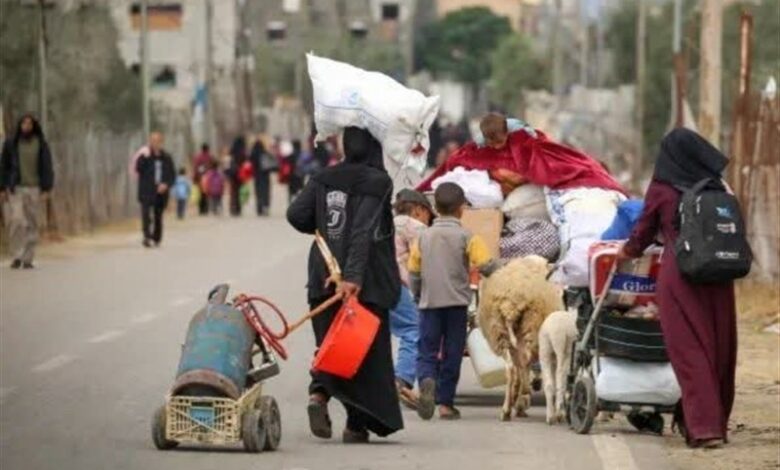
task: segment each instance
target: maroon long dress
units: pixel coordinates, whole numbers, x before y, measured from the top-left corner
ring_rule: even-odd
[[[672,246],[678,235],[675,224],[680,192],[670,185],[654,180],[646,191],[644,211],[625,247],[625,253],[636,258],[661,233],[668,248],[664,250],[657,285],[656,297],[659,307],[661,324],[670,361],[681,387],[685,423],[689,440],[727,439],[727,422],[733,408],[737,343],[735,303],[733,282],[717,284],[693,284],[684,279],[679,271]]]

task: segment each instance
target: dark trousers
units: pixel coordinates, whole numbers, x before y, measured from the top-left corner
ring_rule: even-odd
[[[153,201],[141,201],[142,231],[145,240],[150,240],[156,243],[160,243],[163,231],[163,214],[167,201],[165,197],[158,197]]]
[[[230,188],[230,196],[229,200],[230,206],[230,214],[233,216],[241,216],[242,207],[240,197],[240,191],[241,183],[236,180],[233,181],[231,181]]]
[[[270,205],[270,173],[264,172],[255,174],[254,180],[256,200],[257,205],[256,210],[258,215],[267,215]]]
[[[198,211],[200,215],[207,215],[209,211],[209,199],[207,195],[202,191],[199,196],[198,207]]]
[[[210,196],[208,201],[209,207],[210,212],[215,215],[221,215],[222,211],[222,195],[218,196]]]
[[[453,406],[461,368],[467,333],[467,306],[456,306],[443,308],[421,310],[417,368],[418,380],[433,378],[436,382],[436,403],[442,405]]]
[[[187,204],[188,200],[186,199],[178,199],[176,200],[177,204],[177,218],[180,219],[184,219],[186,212]]]

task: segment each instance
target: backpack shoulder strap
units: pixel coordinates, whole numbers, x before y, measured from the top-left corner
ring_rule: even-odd
[[[691,193],[696,194],[697,194],[703,190],[712,180],[711,178],[704,178],[695,184],[690,190]]]

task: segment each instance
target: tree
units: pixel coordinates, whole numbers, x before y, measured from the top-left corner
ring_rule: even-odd
[[[489,85],[490,97],[493,102],[498,103],[510,113],[514,112],[522,102],[522,93],[524,89],[541,89],[550,87],[550,71],[549,64],[535,54],[528,39],[520,34],[512,34],[503,38],[491,58],[491,64],[492,72]]]
[[[739,68],[739,15],[743,8],[753,13],[754,26],[753,37],[753,69],[751,85],[753,91],[763,86],[769,76],[778,74],[778,58],[780,54],[780,43],[776,40],[780,35],[780,1],[764,1],[759,4],[731,4],[724,12],[722,109],[723,123],[728,126],[732,114]],[[647,45],[647,55],[644,124],[643,130],[646,144],[645,152],[649,155],[654,155],[670,121],[672,59],[671,44],[673,21],[673,6],[670,2],[647,17],[647,29],[650,33]],[[611,19],[606,36],[608,45],[614,54],[616,83],[633,83],[635,76],[636,1],[623,2]],[[699,13],[696,2],[686,1],[683,16],[684,39],[691,51],[689,58],[688,94],[690,104],[695,107],[698,102],[698,63]]]
[[[503,38],[511,33],[510,23],[506,17],[498,16],[486,7],[469,7],[449,13],[444,18],[431,24],[424,29],[417,44],[417,49],[421,59],[421,65],[437,75],[449,76],[457,80],[477,86],[491,76],[491,53]]]

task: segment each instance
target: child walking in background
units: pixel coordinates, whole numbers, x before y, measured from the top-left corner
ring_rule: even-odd
[[[186,168],[180,168],[173,190],[174,197],[176,201],[177,218],[181,220],[185,217],[187,206],[191,193],[191,185],[186,173]]]
[[[435,205],[439,216],[430,228],[426,229],[411,250],[408,265],[412,290],[419,299],[420,313],[417,374],[420,385],[420,396],[417,410],[420,418],[430,420],[435,412],[435,405],[439,405],[440,419],[451,420],[460,419],[460,413],[453,405],[459,379],[467,332],[467,308],[471,301],[469,275],[471,266],[479,268],[487,276],[498,267],[498,263],[492,260],[490,252],[484,241],[463,228],[460,221],[466,202],[463,190],[455,183],[443,183],[435,191]]]
[[[401,295],[397,305],[390,312],[390,327],[392,335],[399,338],[399,347],[395,367],[396,383],[400,401],[410,408],[417,409],[418,398],[413,388],[416,381],[419,332],[419,313],[409,288],[409,274],[407,267],[410,252],[420,235],[430,224],[433,214],[433,209],[424,195],[411,189],[404,189],[397,194],[394,209],[396,214],[394,218],[396,257],[402,282]]]
[[[222,199],[225,188],[225,178],[219,167],[219,163],[213,162],[210,168],[203,177],[201,184],[201,189],[208,198],[209,212],[215,215],[220,215],[222,211]]]

